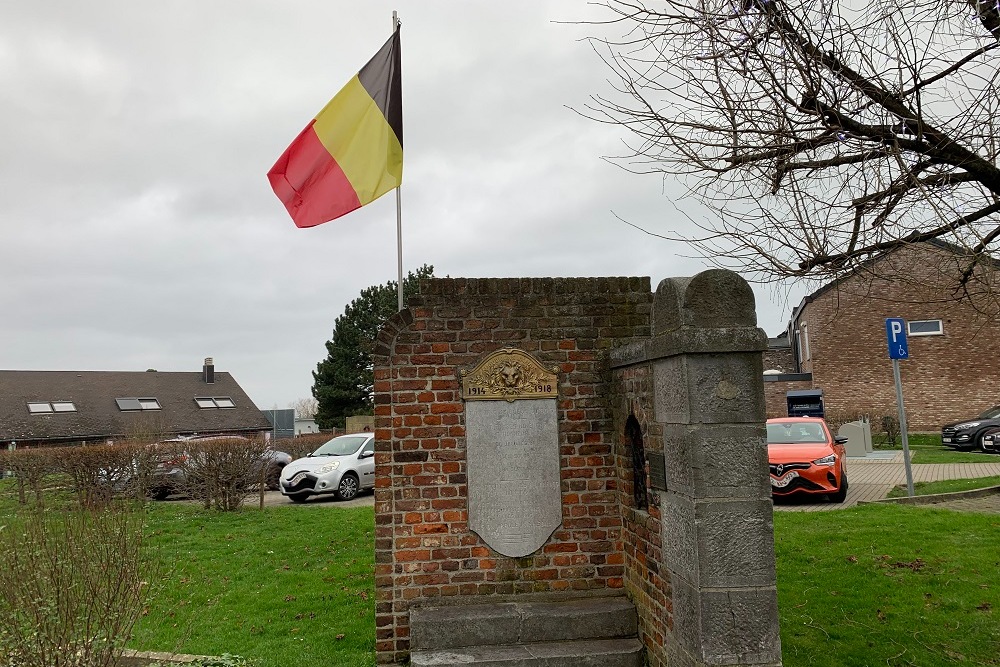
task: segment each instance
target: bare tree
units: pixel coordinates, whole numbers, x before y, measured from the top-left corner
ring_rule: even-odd
[[[719,265],[743,270],[765,283],[795,276],[825,280],[864,270],[873,260],[908,244],[934,239],[953,244],[961,261],[955,286],[966,294],[992,292],[994,264],[990,255],[1000,240],[1000,88],[1000,3],[996,0],[918,0],[854,2],[835,0],[667,0],[660,2],[606,0],[612,13],[603,28],[622,37],[592,39],[592,43],[615,74],[616,93],[595,97],[586,115],[630,129],[629,153],[616,158],[632,171],[680,176],[694,196],[715,211],[708,219],[694,221],[700,231],[688,236],[671,229],[656,235],[688,241]]]
[[[314,418],[318,409],[318,401],[312,397],[298,399],[289,404],[288,407],[294,409],[296,418],[306,419],[310,419]]]

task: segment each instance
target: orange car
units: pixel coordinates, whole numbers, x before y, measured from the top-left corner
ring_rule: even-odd
[[[843,436],[833,436],[822,418],[802,417],[771,419],[766,422],[770,478],[773,496],[783,496],[794,494],[826,494],[832,502],[841,503],[845,500],[848,488],[845,464],[846,451],[844,445],[848,439]]]

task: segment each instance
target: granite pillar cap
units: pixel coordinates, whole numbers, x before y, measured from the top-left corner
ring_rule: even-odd
[[[726,328],[755,327],[757,323],[754,295],[747,281],[736,273],[725,269],[710,269],[688,278],[666,278],[658,284],[653,303],[653,335],[672,332],[684,328]]]

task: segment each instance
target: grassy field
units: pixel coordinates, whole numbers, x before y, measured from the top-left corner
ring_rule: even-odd
[[[839,512],[774,514],[783,654],[785,667],[1000,665],[1000,625],[994,615],[1000,608],[1000,516],[958,513],[924,507],[870,505]],[[152,503],[146,516],[149,540],[163,573],[152,580],[155,596],[135,631],[132,648],[206,654],[236,653],[256,660],[264,667],[298,664],[369,666],[374,664],[373,512],[370,508],[294,507],[247,508],[238,513],[206,512],[188,503]]]
[[[168,650],[211,655],[227,652],[258,659],[262,667],[283,667],[289,664],[373,666],[374,662],[374,611],[373,512],[372,508],[282,507],[244,510],[238,513],[207,512],[183,503],[153,503],[149,514],[150,540],[165,572],[154,588],[155,598],[134,632],[133,648],[145,650]]]
[[[921,507],[882,505],[819,513],[776,513],[774,517],[784,666],[789,667],[870,667],[874,665],[931,667],[957,664],[1000,665],[1000,628],[995,615],[1000,609],[1000,580],[997,575],[1000,549],[1000,516],[958,513]]]
[[[929,464],[942,463],[962,463],[995,462],[1000,461],[1000,455],[980,452],[961,452],[944,446],[941,442],[940,434],[927,434],[917,433],[908,435],[908,444],[911,451],[913,463]],[[895,444],[891,446],[887,444],[878,445],[875,449],[884,450],[901,449],[901,439],[897,438]]]
[[[984,488],[1000,485],[1000,477],[990,477],[963,479],[945,480],[934,482],[920,482],[914,483],[914,495],[926,495],[964,491]],[[907,496],[905,485],[898,485],[887,496],[891,498]]]

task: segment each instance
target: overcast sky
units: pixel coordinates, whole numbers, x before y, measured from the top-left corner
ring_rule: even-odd
[[[467,277],[644,275],[659,279],[696,273],[707,265],[682,245],[656,240],[620,222],[615,215],[652,230],[680,229],[689,224],[677,209],[705,216],[694,202],[675,202],[684,189],[654,176],[633,176],[600,159],[620,152],[623,130],[582,119],[566,107],[583,108],[591,94],[608,92],[607,71],[582,38],[598,28],[555,23],[604,16],[598,9],[576,0],[495,3],[339,1],[173,0],[169,2],[40,0],[4,3],[0,11],[0,360],[0,369],[199,371],[204,357],[214,356],[217,369],[231,372],[260,408],[282,407],[311,393],[312,375],[336,318],[361,289],[396,277],[395,206],[391,194],[339,220],[311,229],[296,229],[267,183],[266,172],[294,137],[388,38],[394,8],[402,21],[404,134],[403,236],[405,268],[432,263],[438,276]],[[782,329],[805,287],[756,289],[759,324],[772,336]]]

